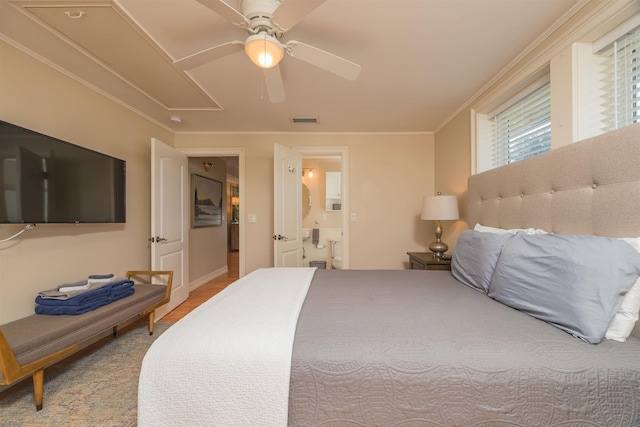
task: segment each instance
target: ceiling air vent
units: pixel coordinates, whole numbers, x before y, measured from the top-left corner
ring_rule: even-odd
[[[293,116],[292,121],[294,124],[299,123],[305,123],[316,124],[319,122],[318,121],[317,117],[294,117]]]

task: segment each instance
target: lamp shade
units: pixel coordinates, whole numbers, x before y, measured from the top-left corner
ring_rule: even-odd
[[[438,195],[436,196],[429,196],[423,197],[421,220],[459,220],[459,214],[457,197],[452,195]]]
[[[248,37],[245,42],[245,52],[250,59],[258,66],[262,68],[271,68],[276,66],[280,62],[283,57],[284,53],[283,47],[277,39],[265,33],[260,33]]]

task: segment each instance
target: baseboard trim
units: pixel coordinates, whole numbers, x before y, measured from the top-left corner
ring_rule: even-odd
[[[189,290],[190,292],[210,281],[227,273],[228,271],[228,267],[226,264],[225,266],[206,275],[194,281],[191,281],[189,285]]]

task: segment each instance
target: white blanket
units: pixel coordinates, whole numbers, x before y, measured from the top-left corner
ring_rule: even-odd
[[[155,341],[145,356],[140,375],[138,395],[138,425],[143,426],[219,426],[223,427],[250,426],[287,426],[289,381],[293,343],[298,317],[316,268],[270,268],[257,270],[235,282],[171,327]]]

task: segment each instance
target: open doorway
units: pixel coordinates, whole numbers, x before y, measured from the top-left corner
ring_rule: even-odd
[[[219,148],[211,147],[209,148],[187,148],[179,150],[188,156],[191,161],[194,158],[200,159],[207,158],[217,158],[227,163],[227,171],[232,176],[227,176],[226,180],[231,181],[227,185],[232,185],[237,188],[237,200],[231,200],[229,193],[227,199],[227,205],[233,202],[237,202],[237,210],[236,210],[238,222],[234,227],[237,231],[237,257],[239,277],[244,277],[246,268],[245,255],[245,224],[243,224],[244,212],[243,200],[245,192],[245,171],[244,167],[245,163],[244,147]],[[233,211],[227,210],[225,217],[225,225],[229,227],[233,217]],[[228,244],[232,243],[227,239]]]
[[[238,262],[229,265],[230,239],[232,210],[232,199],[230,195],[233,188],[238,188],[237,170],[234,166],[237,162],[237,157],[218,157],[209,156],[205,157],[188,157],[189,185],[190,189],[188,208],[190,212],[188,232],[189,238],[188,263],[190,287],[191,291],[219,277],[239,277]]]
[[[302,153],[302,171],[301,184],[303,188],[302,207],[303,266],[313,266],[321,268],[347,269],[349,265],[349,258],[348,254],[349,240],[348,153],[348,147],[295,147],[294,149]]]

